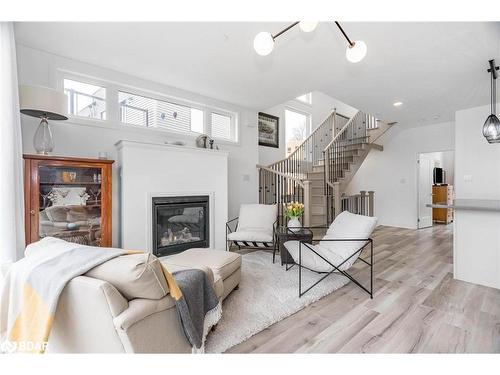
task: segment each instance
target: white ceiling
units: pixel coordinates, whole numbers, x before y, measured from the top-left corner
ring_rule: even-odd
[[[368,54],[360,64],[350,64],[345,58],[345,41],[333,23],[321,23],[313,33],[304,34],[296,27],[278,39],[273,53],[267,57],[258,56],[253,49],[253,39],[257,32],[268,31],[276,33],[288,23],[225,22],[133,23],[16,23],[15,33],[18,43],[68,57],[260,110],[270,107],[309,91],[319,90],[362,110],[374,114],[387,121],[397,121],[406,126],[453,120],[455,110],[489,103],[489,80],[486,70],[488,60],[495,57],[500,64],[500,23],[342,23],[351,40],[363,39],[368,44]],[[391,104],[395,101],[403,101],[403,106],[396,108]]]

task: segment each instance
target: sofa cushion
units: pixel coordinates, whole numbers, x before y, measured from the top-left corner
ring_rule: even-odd
[[[220,250],[201,248],[193,248],[167,258],[162,262],[168,265],[189,266],[195,268],[199,265],[203,265],[209,267],[214,273],[214,277],[218,274],[224,279],[225,279],[238,269],[241,267],[241,255],[231,252]]]
[[[237,231],[250,229],[253,230],[261,230],[272,231],[274,222],[277,220],[277,205],[253,204],[242,204],[240,208],[238,223],[238,227]]]
[[[112,259],[92,269],[85,274],[87,276],[106,281],[113,285],[123,296],[129,300],[136,298],[153,299],[159,299],[168,294],[169,290],[162,269],[160,261],[151,253],[141,253],[137,254],[123,255]]]
[[[228,240],[235,241],[259,242],[269,242],[269,243],[273,242],[273,234],[272,230],[254,229],[242,229],[231,233],[227,235]]]

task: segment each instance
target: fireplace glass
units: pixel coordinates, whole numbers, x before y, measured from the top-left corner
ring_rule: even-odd
[[[171,255],[185,250],[191,248],[200,248],[209,247],[209,196],[183,196],[181,197],[154,197],[152,201],[153,207],[153,253],[157,256],[162,256]]]

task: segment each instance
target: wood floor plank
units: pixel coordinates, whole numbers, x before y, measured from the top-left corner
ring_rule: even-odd
[[[374,231],[374,270],[375,292],[373,300],[355,284],[350,283],[293,315],[275,324],[227,351],[233,353],[290,353],[294,352],[323,353],[341,352],[350,353],[500,353],[500,290],[467,283],[453,278],[452,225],[441,225],[419,230],[380,226]],[[369,282],[369,269],[361,262],[357,262],[350,272],[363,283]]]

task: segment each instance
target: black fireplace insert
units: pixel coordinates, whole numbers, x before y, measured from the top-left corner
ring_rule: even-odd
[[[178,253],[190,248],[204,248],[209,247],[209,196],[180,196],[176,197],[153,197],[152,202],[153,254],[159,257]]]

